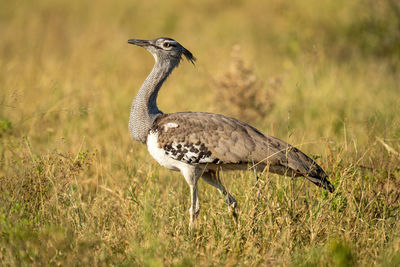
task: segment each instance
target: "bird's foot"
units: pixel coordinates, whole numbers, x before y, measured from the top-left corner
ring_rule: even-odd
[[[234,210],[237,208],[237,203],[235,199],[229,194],[228,195],[228,196],[226,200],[225,201],[225,202],[228,206],[228,210],[231,211],[231,209]]]
[[[191,232],[194,228],[194,224],[195,226],[194,221],[190,221],[189,224],[189,229]]]
[[[236,211],[237,205],[237,203],[235,199],[229,194],[228,193],[228,197],[225,202],[228,206],[228,211],[232,214],[235,224],[237,224],[238,220],[238,215]]]
[[[226,201],[226,202],[228,205],[228,210],[229,212],[232,216],[234,220],[234,222],[237,226],[238,222],[238,218],[237,207],[237,202],[235,201],[229,203],[229,201]]]
[[[192,209],[189,209],[190,216],[189,229],[192,230],[193,230],[193,229],[195,225],[195,221],[199,214],[200,210],[199,206],[198,208],[197,206],[196,211],[193,212]]]

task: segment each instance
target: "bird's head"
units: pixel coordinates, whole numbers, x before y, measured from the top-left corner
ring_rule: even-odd
[[[154,57],[157,62],[172,62],[176,64],[180,64],[179,63],[182,58],[182,55],[189,61],[194,64],[196,60],[192,53],[176,41],[170,38],[161,37],[153,40],[150,40],[129,39],[128,43],[143,47],[151,53]]]

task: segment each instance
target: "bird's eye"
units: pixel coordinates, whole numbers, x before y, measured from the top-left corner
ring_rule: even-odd
[[[170,47],[170,43],[167,42],[162,45],[167,48]]]

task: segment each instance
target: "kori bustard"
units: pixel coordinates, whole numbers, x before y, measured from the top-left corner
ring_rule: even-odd
[[[266,170],[273,173],[294,177],[303,176],[313,183],[331,192],[335,191],[334,187],[327,179],[327,175],[319,165],[298,149],[277,138],[263,134],[252,126],[233,118],[218,114],[195,112],[188,112],[165,114],[157,108],[157,96],[162,85],[174,68],[178,66],[183,56],[193,63],[196,59],[191,53],[175,40],[168,38],[158,38],[153,40],[147,40],[129,39],[128,43],[143,47],[151,53],[155,59],[154,67],[142,85],[132,104],[129,124],[130,134],[134,139],[147,145],[148,150],[152,157],[161,165],[171,170],[180,171],[190,188],[191,199],[190,214],[190,228],[199,213],[200,208],[197,185],[199,178],[203,178],[206,182],[215,187],[225,196],[228,207],[236,208],[236,200],[228,192],[219,179],[219,171],[224,170],[231,170],[246,169],[250,166],[259,171]]]

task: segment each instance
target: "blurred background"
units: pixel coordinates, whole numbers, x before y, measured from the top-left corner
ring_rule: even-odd
[[[261,1],[251,0],[158,1],[16,0],[12,1],[0,0],[0,190],[0,225],[3,229],[0,259],[11,264],[26,262],[58,263],[96,262],[150,264],[155,263],[172,264],[183,258],[182,264],[190,263],[192,255],[204,264],[229,263],[229,256],[244,264],[288,263],[298,254],[302,262],[315,256],[315,249],[322,248],[326,263],[385,262],[378,257],[399,251],[398,221],[400,126],[400,2],[396,0]],[[318,202],[305,205],[309,191],[320,192],[310,186],[275,177],[276,188],[264,196],[274,212],[267,221],[259,221],[258,232],[242,226],[253,237],[247,247],[241,245],[244,239],[229,231],[229,220],[221,199],[213,189],[201,185],[205,207],[199,220],[202,227],[197,236],[186,232],[188,191],[181,175],[161,169],[148,155],[146,147],[131,140],[128,129],[128,119],[131,102],[153,65],[153,57],[143,49],[126,44],[129,38],[152,39],[164,36],[177,40],[197,57],[196,66],[184,61],[168,79],[159,95],[158,107],[166,113],[185,111],[217,112],[237,117],[259,128],[262,132],[276,136],[297,146],[317,160],[328,172],[339,193],[330,198],[319,192],[318,201],[333,201],[332,210],[318,217],[320,209]],[[251,192],[253,183],[245,183],[249,174],[241,174],[227,184],[243,204],[242,211],[249,215],[254,206],[241,189]],[[309,232],[293,230],[300,221],[302,225],[312,225]],[[297,207],[291,199],[293,192],[301,192]],[[235,248],[223,250],[227,241],[238,241]],[[330,231],[320,230],[320,225],[330,225]],[[295,217],[296,209],[304,218]],[[215,202],[222,204],[212,211]],[[381,252],[389,246],[391,253]],[[296,246],[304,251],[296,254]],[[288,226],[277,230],[276,225]]]
[[[105,145],[107,140],[130,140],[126,128],[131,101],[153,64],[153,57],[144,50],[126,44],[129,38],[153,39],[162,36],[173,37],[199,58],[194,68],[189,64],[182,64],[165,85],[160,95],[159,106],[165,112],[188,111],[213,111],[238,116],[268,132],[286,139],[288,130],[297,132],[295,138],[304,138],[310,141],[322,138],[342,140],[346,134],[357,142],[366,142],[368,133],[377,131],[381,137],[398,138],[400,133],[399,109],[400,5],[396,0],[368,1],[291,1],[242,1],[238,0],[214,1],[117,1],[39,1],[1,1],[0,12],[1,39],[0,44],[0,115],[6,128],[9,120],[15,134],[29,136],[47,148],[60,146],[60,138],[74,147],[79,144],[83,135],[90,137],[84,141],[94,146]],[[244,100],[229,99],[230,94]],[[105,144],[96,139],[103,135]]]

